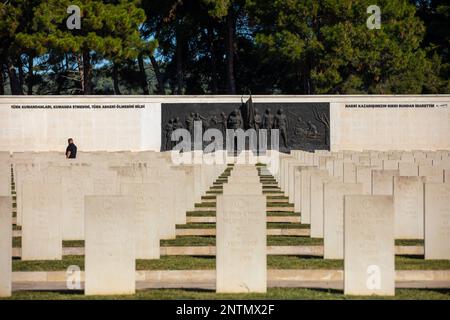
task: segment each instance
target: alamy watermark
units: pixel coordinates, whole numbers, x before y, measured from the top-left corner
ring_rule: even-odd
[[[72,265],[67,268],[66,273],[66,286],[68,290],[81,290],[81,270],[79,266],[75,265]]]
[[[75,5],[71,5],[67,7],[67,13],[71,15],[67,18],[66,25],[69,30],[75,30],[73,29],[80,30],[81,28],[81,10],[79,6]]]
[[[186,164],[223,164],[234,162],[240,164],[255,164],[259,162],[267,164],[271,171],[276,171],[278,167],[279,145],[280,133],[279,129],[249,129],[244,131],[243,129],[228,129],[224,132],[215,128],[210,128],[204,131],[202,131],[202,121],[195,121],[192,134],[188,129],[180,128],[173,131],[170,137],[172,144],[176,144],[171,148],[171,158],[173,163],[177,165]]]
[[[381,29],[381,10],[379,6],[375,5],[370,5],[367,9],[367,14],[371,14],[368,18],[366,24],[368,29],[372,30],[377,29]]]

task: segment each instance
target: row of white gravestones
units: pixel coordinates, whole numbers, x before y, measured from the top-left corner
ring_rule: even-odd
[[[371,170],[398,171],[400,176],[423,176],[427,177],[427,182],[444,182],[446,173],[445,170],[450,171],[450,157],[448,152],[432,152],[426,153],[422,152],[408,153],[395,151],[386,153],[376,152],[368,152],[360,153],[352,152],[332,153],[326,152],[314,153],[310,153],[298,151],[293,151],[292,155],[282,155],[280,158],[280,171],[277,177],[281,189],[285,191],[285,195],[289,195],[290,201],[295,203],[292,189],[295,189],[294,184],[290,182],[295,178],[292,172],[292,166],[319,166],[320,169],[327,169],[332,176],[338,177],[342,177],[343,182],[351,183],[360,182],[361,178],[367,181],[364,184],[365,193],[370,194],[368,193],[369,185],[372,193],[372,178],[367,176],[368,166]],[[313,161],[305,161],[305,159],[313,157]],[[380,194],[375,188],[375,194]],[[368,161],[362,161],[367,158]]]
[[[11,294],[12,260],[12,214],[12,201],[11,196],[0,196],[0,297],[9,297]]]
[[[217,196],[216,253],[216,291],[221,293],[266,292],[267,288],[267,261],[266,226],[266,199],[262,192],[262,187],[255,167],[250,168],[237,165],[231,172],[230,181],[224,185],[223,194]]]
[[[133,294],[135,290],[135,259],[150,259],[159,257],[159,251],[158,222],[161,218],[158,210],[154,210],[154,203],[161,198],[161,193],[169,190],[161,190],[161,185],[157,183],[148,183],[149,174],[134,172],[136,180],[141,180],[145,183],[124,182],[120,185],[122,196],[87,196],[85,201],[86,211],[86,275],[85,294],[89,295],[104,294]],[[134,213],[130,218],[129,211]],[[168,178],[163,173],[161,177]]]
[[[110,180],[116,174],[112,172],[108,172],[106,176],[99,176],[92,181],[89,177],[85,176],[81,182],[85,188],[73,189],[62,188],[60,183],[51,183],[44,181],[45,179],[37,179],[30,181],[25,180],[22,187],[23,192],[22,203],[23,220],[22,229],[22,260],[60,260],[62,256],[62,240],[84,239],[84,196],[90,194],[118,194],[119,190],[115,191],[111,186],[116,186],[115,182]],[[42,175],[52,176],[52,175],[65,177],[61,173],[68,168],[59,168],[55,171],[51,170],[41,172]],[[64,192],[79,192],[81,195],[62,194]],[[69,234],[63,232],[71,229],[75,229]],[[149,255],[153,257],[160,254],[157,252]],[[62,204],[66,201],[65,205],[73,210],[66,211],[67,207]],[[76,179],[74,175],[72,177]]]
[[[449,246],[450,242],[448,236],[450,232],[449,228],[447,203],[443,199],[450,199],[450,193],[447,184],[441,183],[446,180],[441,178],[441,170],[433,170],[427,173],[425,177],[413,176],[399,176],[399,170],[376,170],[372,167],[364,166],[356,166],[357,181],[363,184],[363,190],[360,194],[371,194],[373,188],[379,195],[394,195],[395,220],[394,224],[395,238],[402,239],[425,239],[426,246],[428,252],[425,256],[426,260],[436,258],[448,259],[450,250]],[[320,193],[321,185],[325,186],[332,178],[336,182],[340,177],[330,177],[313,169],[320,177],[311,176],[311,188],[315,191],[310,191],[311,233],[311,237],[323,237],[322,216],[328,214],[320,207],[323,206],[322,198]],[[425,198],[425,210],[424,212],[424,182],[438,182],[425,185],[440,191],[435,194],[436,201],[430,200],[432,196],[428,194]],[[436,172],[437,180],[432,177],[432,171]],[[325,245],[325,252],[329,252],[329,246]],[[335,236],[341,231],[333,230]],[[344,161],[344,177],[346,170]],[[434,256],[430,253],[434,251]],[[304,221],[302,213],[302,222]]]

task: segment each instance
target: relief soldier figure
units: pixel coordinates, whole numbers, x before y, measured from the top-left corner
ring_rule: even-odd
[[[192,136],[194,129],[194,112],[191,112],[190,115],[187,116],[185,122],[186,122],[186,126],[191,135]]]
[[[182,122],[181,122],[179,117],[176,117],[176,118],[173,124],[173,130],[175,130],[183,128],[183,126]]]
[[[271,114],[271,110],[269,107],[265,112],[262,118],[262,128],[265,129],[269,130],[273,128],[273,115]]]
[[[235,109],[230,115],[228,118],[227,125],[228,129],[231,129],[235,130],[243,128],[242,127],[242,119],[240,113],[238,109]]]
[[[207,129],[208,129],[209,125],[209,122],[206,117],[202,116],[201,114],[197,112],[194,116],[194,122],[199,121],[201,121],[202,125],[202,132]]]
[[[288,138],[287,134],[288,128],[288,121],[283,109],[279,109],[274,119],[274,127],[275,129],[279,129],[280,136],[283,142],[285,148],[288,148]]]
[[[218,120],[214,115],[213,118],[211,120],[215,125],[219,125],[220,126],[220,130],[224,138],[225,138],[226,134],[227,124],[227,114],[226,116],[225,112],[221,112],[220,116],[220,120]]]
[[[166,139],[165,144],[166,150],[171,150],[172,148],[172,144],[171,137],[173,130],[174,132],[173,122],[174,124],[174,120],[173,118],[169,120],[165,127],[166,135],[165,134]]]
[[[254,117],[255,128],[256,132],[257,130],[258,132],[261,127],[262,123],[262,119],[260,114],[259,113],[258,109],[255,109],[255,119]]]

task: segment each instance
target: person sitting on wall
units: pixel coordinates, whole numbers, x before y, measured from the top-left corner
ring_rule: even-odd
[[[74,143],[72,138],[69,138],[68,141],[68,145],[66,149],[66,158],[69,159],[76,159],[77,152],[77,148],[75,144]]]

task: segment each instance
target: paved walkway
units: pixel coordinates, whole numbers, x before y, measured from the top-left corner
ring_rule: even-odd
[[[182,282],[184,283],[170,281],[136,281],[136,290],[153,289],[182,289],[215,290],[215,281]],[[268,280],[268,288],[300,288],[323,289],[343,290],[343,281],[278,281],[280,280],[272,281]],[[68,290],[65,282],[13,282],[13,291],[71,291],[73,290]],[[438,289],[450,289],[450,281],[398,281],[395,288]],[[81,284],[82,290],[84,287],[84,283]]]

